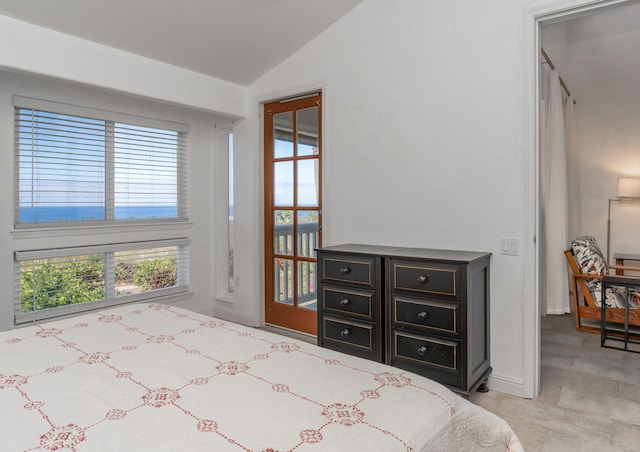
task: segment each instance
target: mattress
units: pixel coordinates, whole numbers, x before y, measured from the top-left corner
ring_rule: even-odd
[[[518,438],[504,421],[431,380],[382,364],[357,358],[275,334],[161,304],[136,304],[0,333],[0,417],[2,424],[0,450],[111,451],[334,451],[522,451]]]

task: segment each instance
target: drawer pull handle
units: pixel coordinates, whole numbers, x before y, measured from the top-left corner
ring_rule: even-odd
[[[350,304],[350,300],[347,298],[340,300],[340,305],[344,307],[345,307]]]
[[[417,316],[419,320],[424,320],[428,317],[428,313],[425,311],[419,312]]]
[[[417,351],[418,355],[422,356],[426,355],[426,354],[428,350],[426,346],[421,346]]]
[[[422,284],[426,283],[428,279],[427,276],[423,275],[420,275],[418,278],[418,282]]]
[[[345,329],[340,332],[340,335],[345,338],[349,336],[351,333],[352,332],[348,329]]]
[[[345,268],[341,268],[340,271],[342,274],[346,274],[350,273],[351,269],[348,267],[343,267]]]

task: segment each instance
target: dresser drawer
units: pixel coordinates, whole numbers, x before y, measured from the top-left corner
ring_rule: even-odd
[[[351,290],[336,286],[322,285],[322,310],[332,312],[339,315],[347,315],[356,316],[366,320],[374,320],[374,305],[378,305],[375,301],[375,296],[373,291],[360,290]]]
[[[391,290],[401,290],[424,294],[444,295],[458,299],[460,297],[461,269],[459,265],[449,265],[424,262],[401,261],[390,259],[391,271]]]
[[[375,325],[350,321],[345,319],[340,319],[328,316],[326,316],[322,319],[323,323],[322,328],[323,340],[348,346],[352,348],[360,349],[364,352],[368,352],[373,351],[375,346],[374,341]]]
[[[376,261],[374,257],[365,257],[330,255],[324,255],[321,260],[322,277],[324,281],[336,282],[353,284],[365,287],[374,288],[375,284],[376,265]]]
[[[462,306],[458,303],[453,303],[434,300],[426,300],[408,297],[403,297],[392,293],[392,321],[394,327],[407,328],[415,328],[440,334],[459,335],[460,330],[461,314]]]
[[[392,360],[399,359],[406,361],[413,365],[427,366],[436,369],[440,371],[444,370],[454,374],[459,375],[461,371],[461,357],[460,342],[415,335],[395,330],[393,332],[393,352]]]

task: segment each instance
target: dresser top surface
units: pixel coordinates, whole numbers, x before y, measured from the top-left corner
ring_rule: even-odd
[[[317,249],[323,252],[378,255],[385,257],[410,258],[445,260],[465,262],[469,262],[489,257],[492,254],[488,252],[479,252],[455,250],[431,249],[422,248],[400,247],[360,244],[340,244],[342,245],[328,246]]]

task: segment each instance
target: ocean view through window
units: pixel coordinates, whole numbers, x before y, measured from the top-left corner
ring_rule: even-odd
[[[76,222],[163,219],[186,219],[186,133],[178,131],[24,108],[16,108],[16,189],[18,205],[16,212],[16,225]]]
[[[14,236],[18,240],[15,251],[14,325],[135,301],[158,301],[179,299],[189,293],[190,259],[188,152],[188,125],[121,113],[16,96],[14,100],[15,111]]]
[[[45,223],[63,221],[80,221],[105,220],[105,206],[81,205],[79,206],[41,206],[36,208],[29,206],[21,206],[19,215],[22,223]],[[163,218],[175,218],[177,214],[177,206],[173,205],[163,206],[146,205],[138,206],[119,206],[114,206],[115,218],[122,219]]]

